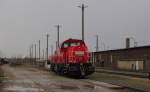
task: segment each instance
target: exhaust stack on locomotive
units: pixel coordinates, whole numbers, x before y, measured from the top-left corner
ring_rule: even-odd
[[[76,39],[69,39],[65,41],[64,41],[59,49],[58,47],[54,54],[50,58],[51,66],[51,70],[59,74],[66,74],[76,76],[81,76],[83,77],[91,74],[94,73],[95,70],[93,65],[89,61],[89,57],[90,59],[88,49],[84,42],[84,41]]]

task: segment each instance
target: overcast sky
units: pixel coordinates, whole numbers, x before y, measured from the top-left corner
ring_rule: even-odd
[[[150,0],[0,0],[0,54],[10,56],[27,55],[29,50],[29,46],[34,43],[38,43],[38,40],[41,40],[42,47],[40,48],[45,49],[46,47],[46,33],[50,33],[49,44],[49,48],[51,45],[55,46],[56,36],[56,28],[54,27],[57,23],[62,25],[60,34],[61,42],[66,39],[71,38],[76,38],[81,39],[81,9],[77,7],[83,3],[89,7],[85,9],[85,39],[90,51],[95,50],[95,35],[98,34],[100,38],[99,45],[101,51],[105,48],[101,43],[105,43],[107,49],[116,49],[125,47],[125,37],[134,37],[138,43],[138,46],[149,45],[150,43]]]

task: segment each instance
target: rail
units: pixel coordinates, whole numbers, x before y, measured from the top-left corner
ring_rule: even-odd
[[[150,80],[150,73],[146,73],[136,72],[122,71],[118,70],[114,70],[106,69],[96,68],[96,70],[95,71],[99,73],[105,73],[116,74],[121,75],[130,76],[142,78],[149,78]]]

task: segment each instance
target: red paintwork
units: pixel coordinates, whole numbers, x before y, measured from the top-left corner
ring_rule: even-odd
[[[57,50],[56,50],[54,55],[50,57],[50,59],[51,63],[56,64],[61,64],[65,63],[70,64],[85,63],[88,63],[89,58],[88,49],[84,42],[82,40],[74,39],[69,39],[65,41],[64,41],[59,49],[58,47]],[[74,43],[80,43],[80,45],[76,46],[70,46],[66,48],[62,46],[67,43],[69,44]],[[78,51],[78,55],[76,54]]]

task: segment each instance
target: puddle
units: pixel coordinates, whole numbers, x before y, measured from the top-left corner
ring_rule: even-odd
[[[44,92],[44,89],[38,88],[27,88],[16,86],[11,86],[7,88],[4,88],[4,90],[10,91],[23,92],[29,92],[27,91],[32,92]]]

